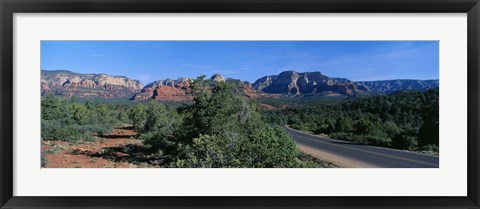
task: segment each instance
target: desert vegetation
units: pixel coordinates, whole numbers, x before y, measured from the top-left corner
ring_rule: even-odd
[[[112,128],[131,126],[136,133],[135,137],[142,142],[143,148],[131,148],[136,152],[140,150],[143,154],[156,157],[155,163],[161,167],[184,167],[188,168],[207,167],[236,167],[262,168],[313,167],[332,166],[325,163],[318,162],[298,152],[294,141],[281,126],[266,123],[259,112],[255,100],[247,99],[239,89],[240,83],[236,82],[214,82],[204,77],[199,77],[191,85],[194,102],[177,106],[168,105],[152,100],[141,103],[122,104],[104,103],[97,101],[77,101],[73,99],[64,99],[54,96],[46,96],[42,98],[42,141],[65,141],[73,143],[85,143],[101,140],[112,132]],[[59,147],[54,147],[48,150],[43,155],[53,152]]]
[[[40,73],[41,117],[41,166],[49,168],[81,167],[112,168],[300,168],[323,167],[372,168],[439,168],[439,41],[176,41],[74,41],[41,41],[42,62]]]
[[[268,123],[282,125],[288,125],[293,128],[317,134],[328,135],[329,137],[358,143],[409,150],[427,150],[438,154],[439,136],[439,89],[435,88],[424,92],[414,91],[405,91],[386,95],[355,99],[348,101],[316,101],[308,100],[303,103],[291,100],[276,101],[272,100],[265,101],[275,108],[267,110],[262,110],[263,119]]]
[[[42,126],[41,136],[43,140],[83,141],[90,141],[95,140],[95,136],[101,136],[112,131],[113,127],[121,125],[128,122],[128,114],[122,109],[117,109],[114,105],[110,104],[101,103],[97,101],[91,100],[82,103],[75,100],[75,98],[67,100],[56,96],[49,95],[42,98],[41,112]]]
[[[113,102],[106,100],[67,98],[50,95],[42,96],[42,142],[52,146],[42,151],[42,166],[48,167],[48,156],[60,152],[67,152],[66,141],[72,145],[90,143],[97,143],[97,152],[89,152],[80,147],[69,151],[74,154],[85,153],[95,159],[100,158],[129,163],[128,165],[116,163],[112,166],[123,166],[204,168],[246,167],[251,168],[331,167],[332,165],[299,152],[294,141],[282,126],[287,125],[292,128],[350,142],[408,150],[438,153],[438,103],[439,93],[438,88],[422,92],[418,91],[403,91],[387,95],[373,96],[346,99],[302,98],[248,98],[241,88],[241,81],[218,82],[201,76],[191,82],[190,86],[193,102],[161,102],[156,100]],[[114,133],[123,138],[117,140]],[[117,147],[107,147],[110,143]],[[121,141],[126,144],[115,143]]]

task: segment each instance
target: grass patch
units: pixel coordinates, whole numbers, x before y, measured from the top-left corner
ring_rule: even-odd
[[[66,148],[66,147],[58,145],[54,145],[51,149],[45,151],[45,154],[55,154],[59,152],[61,150],[65,150]]]
[[[333,164],[325,161],[323,161],[318,159],[312,156],[307,154],[300,151],[299,152],[298,159],[300,168],[334,168],[338,167]]]

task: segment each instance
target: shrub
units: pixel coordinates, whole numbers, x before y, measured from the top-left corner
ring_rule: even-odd
[[[293,99],[289,101],[289,108],[267,111],[261,111],[269,121],[275,121],[271,118],[285,117],[285,119],[292,128],[312,132],[318,134],[326,134],[330,135],[335,133],[336,137],[351,141],[374,144],[386,145],[390,144],[390,147],[415,150],[426,148],[426,145],[433,144],[438,146],[439,132],[439,88],[421,92],[412,91],[406,92],[402,92],[381,96],[371,96],[363,98],[353,98],[345,101],[329,102],[324,102],[318,101],[312,102],[308,102],[304,99]],[[277,106],[282,102],[279,100],[270,100],[272,106]]]
[[[46,168],[48,164],[48,160],[45,156],[45,153],[42,153],[41,156],[41,166],[42,168]]]
[[[389,138],[371,135],[359,135],[351,133],[345,133],[341,132],[339,133],[334,133],[330,135],[331,137],[336,139],[348,141],[361,144],[365,144],[372,145],[389,147],[391,144],[392,140]]]
[[[185,118],[181,126],[182,133],[176,135],[179,139],[176,151],[173,155],[175,159],[170,166],[186,167],[296,167],[297,152],[294,142],[284,130],[278,127],[272,128],[263,122],[253,103],[243,96],[237,83],[218,82],[211,91],[204,87],[210,82],[199,78],[195,82],[192,88],[195,97],[194,104],[180,109]]]
[[[202,135],[197,138],[193,139],[191,144],[186,146],[184,152],[183,156],[182,156],[176,160],[175,165],[179,167],[185,167],[196,168],[200,167],[204,168],[225,167],[237,167],[241,165],[241,162],[237,161],[231,154],[239,152],[230,149],[234,149],[237,147],[231,146],[227,146],[229,140],[228,139],[217,136]]]
[[[418,145],[417,140],[415,137],[405,134],[399,134],[395,136],[392,141],[392,146],[393,148],[402,149],[412,150],[416,148]]]
[[[156,131],[154,132],[149,132],[141,134],[139,138],[144,142],[144,144],[148,145],[154,150],[158,152],[165,153],[173,153],[177,152],[176,144],[168,139],[169,137],[167,134],[161,131]]]
[[[75,101],[76,100],[66,100],[52,95],[42,98],[41,107],[41,130],[42,139],[49,140],[59,140],[75,142],[78,141],[88,141],[96,139],[91,134],[103,135],[111,131],[113,127],[119,124],[117,117],[117,112],[108,106],[94,102],[88,101],[83,104]]]
[[[57,140],[74,142],[79,141],[91,141],[95,138],[91,135],[92,133],[91,128],[74,124],[67,125],[63,125],[57,121],[50,121],[42,120],[42,130],[41,135],[43,140]]]
[[[140,103],[139,103],[129,110],[129,117],[133,124],[134,129],[137,131],[144,131],[144,128],[146,124],[148,115],[146,106]]]
[[[176,166],[185,167],[239,167],[262,168],[272,168],[277,167],[279,168],[294,167],[298,165],[296,160],[298,155],[295,144],[293,141],[283,129],[265,126],[256,130],[248,137],[243,136],[237,133],[224,134],[229,136],[214,135],[216,136],[202,135],[197,138],[193,139],[192,143],[185,148],[184,152],[184,156],[176,160]]]
[[[245,160],[247,165],[254,167],[294,167],[298,154],[295,143],[284,129],[279,127],[265,126],[256,129],[250,134],[249,139],[242,142],[239,156]]]
[[[433,144],[429,144],[424,146],[423,147],[422,145],[421,150],[423,150],[434,153],[434,154],[438,154],[439,152],[439,147],[437,145]]]

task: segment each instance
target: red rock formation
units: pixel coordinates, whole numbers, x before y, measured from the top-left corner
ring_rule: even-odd
[[[154,95],[154,91],[157,89],[153,88],[147,88],[143,91],[145,92],[151,97]]]
[[[45,82],[41,82],[41,93],[42,95],[52,90],[50,88],[49,85]]]
[[[143,92],[139,93],[134,96],[134,100],[146,100],[152,98],[154,95],[154,91],[155,91],[157,86],[152,86],[150,87],[146,87],[141,91]]]
[[[189,101],[193,100],[193,96],[187,94],[183,91],[181,89],[169,86],[162,85],[158,85],[153,93],[153,97],[151,98],[158,100],[178,101]]]
[[[84,80],[80,82],[80,86],[84,87],[85,88],[96,88],[97,86],[97,85],[94,81],[90,80]]]
[[[191,89],[190,87],[190,83],[187,81],[183,81],[179,83],[175,86],[175,87],[182,90],[186,93],[190,93]]]
[[[258,95],[250,83],[245,83],[243,84],[242,84],[241,88],[246,96],[249,97],[254,98],[258,97]]]
[[[70,87],[73,88],[77,88],[79,84],[75,82],[76,83],[71,83]]]
[[[82,74],[69,71],[60,70],[58,71],[46,71],[42,70],[41,79],[41,83],[42,95],[48,92],[67,97],[75,96],[82,97],[100,97],[104,98],[125,97],[137,93],[143,88],[143,84],[140,81],[121,76],[111,76],[103,74]]]
[[[147,93],[143,92],[138,94],[137,93],[134,97],[134,100],[146,100],[151,98],[153,96],[149,96]]]

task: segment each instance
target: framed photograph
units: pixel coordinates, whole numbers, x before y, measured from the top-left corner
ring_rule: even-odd
[[[479,84],[479,0],[372,1],[368,0],[314,1],[269,0],[249,1],[183,0],[177,1],[159,0],[137,1],[121,0],[66,1],[17,1],[1,0],[1,125],[0,208],[312,208],[479,208],[478,104]]]

